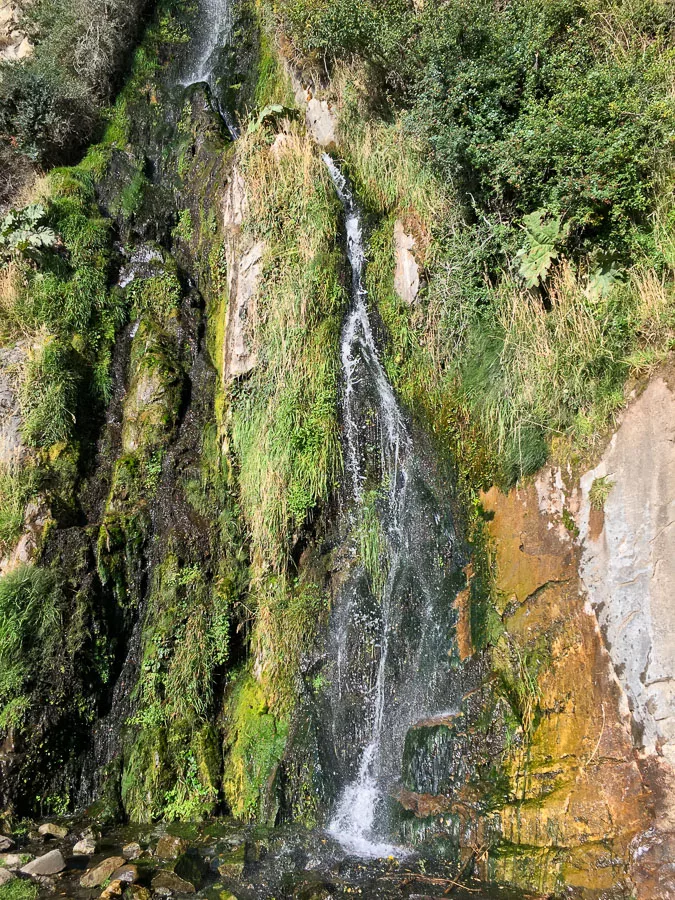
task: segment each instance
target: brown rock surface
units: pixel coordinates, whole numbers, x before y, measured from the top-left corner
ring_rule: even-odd
[[[126,863],[122,857],[111,857],[104,860],[96,866],[85,873],[80,880],[80,885],[87,888],[96,887],[101,885],[110,878],[116,870]]]

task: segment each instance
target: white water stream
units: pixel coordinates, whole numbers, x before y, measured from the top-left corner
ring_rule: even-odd
[[[198,0],[198,7],[191,33],[191,39],[187,57],[179,82],[186,87],[199,83],[209,84],[217,109],[234,140],[239,136],[239,131],[231,114],[219,101],[214,75],[220,51],[223,47],[231,42],[233,27],[232,0]]]
[[[323,158],[345,211],[347,250],[352,276],[351,306],[343,327],[341,339],[341,360],[344,382],[343,403],[342,407],[347,470],[350,478],[353,497],[357,504],[363,500],[364,460],[363,438],[359,426],[356,408],[356,395],[361,379],[367,378],[374,391],[378,417],[378,439],[383,479],[389,487],[390,528],[397,530],[399,513],[404,501],[407,478],[405,463],[410,441],[400,409],[379,358],[366,305],[366,292],[363,281],[365,259],[360,213],[344,176],[330,156],[326,153]],[[345,787],[336,805],[328,830],[347,850],[363,857],[404,856],[402,848],[378,840],[375,829],[377,811],[382,799],[382,747],[393,578],[390,574],[383,592],[379,663],[374,688],[374,700],[370,740],[362,754],[357,777]],[[348,652],[348,648],[340,646],[338,654]],[[394,572],[397,567],[394,559],[390,571]]]

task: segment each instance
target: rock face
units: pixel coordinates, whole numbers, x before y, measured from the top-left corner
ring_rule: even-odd
[[[25,33],[21,30],[20,23],[21,15],[19,5],[13,0],[0,0],[0,61],[15,61],[23,59],[32,53],[33,47]]]
[[[652,791],[655,804],[655,828],[635,843],[636,870],[646,886],[641,895],[652,900],[675,896],[675,746],[675,604],[672,597],[675,580],[675,393],[665,377],[655,378],[627,410],[599,464],[581,478],[582,498],[579,523],[582,551],[581,572],[590,602],[594,609],[631,716],[633,740],[645,780]]]
[[[394,279],[394,288],[399,297],[410,306],[416,301],[420,285],[419,268],[413,252],[416,245],[414,236],[406,232],[404,223],[398,218],[394,225],[394,240],[396,265]]]
[[[241,227],[247,206],[245,182],[240,172],[234,168],[225,195],[223,207],[223,217],[225,233],[225,249],[228,277],[228,303],[223,354],[223,377],[226,382],[249,373],[256,365],[256,354],[252,344],[252,323],[255,317],[255,311],[264,250],[264,245],[241,234]]]

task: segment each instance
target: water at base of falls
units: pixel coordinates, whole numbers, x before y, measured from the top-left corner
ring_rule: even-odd
[[[344,208],[348,256],[352,274],[351,302],[341,333],[341,361],[343,381],[342,418],[348,487],[352,503],[352,532],[363,533],[364,526],[376,532],[382,578],[367,574],[363,565],[354,567],[335,605],[331,628],[335,669],[331,674],[334,741],[347,778],[326,830],[350,852],[363,857],[404,857],[407,851],[387,841],[386,800],[399,775],[406,730],[418,720],[446,707],[452,701],[448,659],[454,639],[453,599],[457,589],[454,527],[436,497],[379,357],[366,304],[364,280],[365,259],[360,212],[344,175],[329,154],[322,157]]]

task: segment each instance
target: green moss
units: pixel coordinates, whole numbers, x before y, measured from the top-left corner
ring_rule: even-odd
[[[226,722],[225,767],[223,779],[223,787],[226,799],[235,817],[249,820],[274,819],[275,810],[270,809],[271,779],[284,751],[288,730],[288,723],[275,717],[270,711],[268,700],[261,686],[250,672],[244,671],[237,676],[225,709]]]

